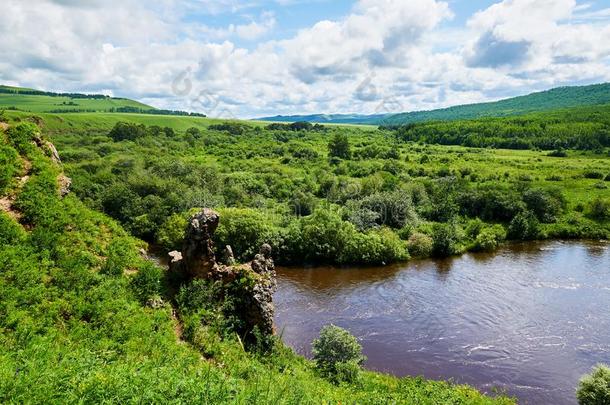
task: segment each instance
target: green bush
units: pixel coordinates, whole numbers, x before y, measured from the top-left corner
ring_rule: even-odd
[[[17,174],[21,166],[19,160],[18,155],[13,148],[6,146],[0,145],[0,168],[3,168],[0,172],[0,195],[4,194],[9,188],[14,178]]]
[[[123,272],[133,265],[135,257],[133,254],[134,248],[134,244],[127,238],[117,238],[112,240],[107,249],[107,256],[101,268],[101,273],[115,276],[119,276],[123,274]]]
[[[258,211],[246,208],[225,208],[219,210],[220,218],[220,223],[217,230],[214,235],[214,240],[218,249],[223,249],[227,245],[231,245],[236,259],[243,261],[251,260],[258,251],[262,244],[270,242],[273,237],[273,230],[269,222],[271,221],[265,215]]]
[[[408,249],[411,256],[416,257],[422,258],[429,257],[432,253],[434,245],[434,241],[430,236],[420,233],[415,233],[411,235],[408,241]]]
[[[589,209],[589,217],[600,220],[605,220],[610,219],[610,200],[606,200],[599,198],[591,202]]]
[[[188,214],[180,213],[182,214],[176,213],[169,216],[157,231],[157,241],[166,251],[180,250],[184,240],[185,233],[188,223]]]
[[[456,224],[449,223],[440,223],[434,225],[432,231],[433,246],[432,250],[432,254],[437,257],[448,257],[459,253],[460,251],[459,243],[461,239],[459,230]]]
[[[606,405],[610,404],[610,369],[608,366],[600,364],[593,369],[592,373],[583,377],[580,381],[577,391],[577,398],[580,405]]]
[[[329,325],[322,328],[319,338],[314,340],[313,345],[313,358],[319,372],[324,376],[335,382],[352,382],[357,379],[360,365],[364,362],[365,358],[362,354],[362,346],[358,343],[357,339],[346,330],[333,325]]]
[[[508,238],[512,240],[536,240],[540,235],[540,225],[538,220],[535,215],[528,211],[523,211],[515,216],[508,227]]]
[[[162,282],[161,281],[163,274],[162,270],[157,266],[149,262],[145,262],[140,265],[137,273],[131,280],[131,286],[134,293],[140,302],[145,303],[152,298],[158,297],[161,293]]]
[[[565,205],[565,200],[561,192],[555,190],[549,191],[541,189],[530,189],[525,192],[523,196],[523,200],[530,211],[536,216],[539,221],[547,223],[554,222],[562,210]]]
[[[474,244],[473,250],[478,251],[486,251],[490,252],[496,250],[502,241],[503,242],[506,238],[506,231],[503,226],[499,225],[494,225],[490,227],[483,228],[480,232],[476,237]]]
[[[345,241],[344,247],[339,257],[339,262],[346,264],[354,264],[358,263],[374,265],[377,264],[385,264],[407,260],[409,257],[405,242],[400,239],[397,234],[386,228],[380,228],[382,229],[369,231],[368,233],[361,233],[355,232],[350,238]]]

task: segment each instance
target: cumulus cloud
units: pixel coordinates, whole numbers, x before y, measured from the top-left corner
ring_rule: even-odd
[[[606,9],[594,10],[573,0],[503,0],[477,13],[461,26],[446,27],[453,15],[449,3],[438,0],[358,0],[343,18],[322,20],[278,41],[272,37],[280,22],[278,14],[269,11],[272,4],[291,5],[306,0],[160,0],[154,3],[131,0],[83,1],[67,0],[5,0],[0,20],[0,82],[59,91],[100,91],[139,99],[164,108],[190,109],[217,115],[246,117],[280,113],[345,112],[378,113],[431,108],[494,99],[563,84],[609,80],[610,32]],[[235,13],[223,27],[216,24],[218,14]]]

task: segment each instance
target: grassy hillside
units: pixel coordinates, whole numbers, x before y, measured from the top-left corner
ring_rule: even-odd
[[[0,129],[0,161],[2,165],[0,219],[0,403],[214,403],[311,404],[327,403],[510,404],[510,399],[485,397],[469,387],[414,378],[397,378],[364,371],[356,383],[336,385],[319,376],[312,363],[294,354],[277,341],[267,350],[251,347],[245,350],[222,309],[209,299],[208,285],[200,283],[175,285],[162,271],[141,257],[137,249],[145,245],[131,236],[116,222],[84,205],[77,196],[87,197],[79,192],[60,197],[57,181],[62,174],[62,166],[53,160],[44,138],[24,114],[12,113],[8,130]],[[112,166],[131,146],[138,149],[138,159],[147,157],[136,143],[118,144],[116,149],[98,136],[77,135],[67,126],[63,135],[55,134],[62,154],[77,177],[77,190],[87,188],[79,171],[87,164]],[[172,157],[171,152],[153,138],[146,147]],[[108,147],[105,163],[92,156]]]
[[[486,117],[498,117],[513,116],[537,112],[583,106],[610,104],[610,83],[589,86],[562,87],[518,97],[511,98],[495,102],[461,105],[443,109],[409,112],[397,114],[373,115],[354,115],[328,114],[280,116],[260,118],[265,121],[286,122],[302,121],[324,123],[342,123],[376,125],[403,125],[413,123],[436,121],[446,121],[481,118]]]
[[[23,111],[41,113],[39,112],[65,111],[69,112],[80,111],[94,111],[98,112],[127,107],[150,110],[155,108],[129,99],[108,97],[97,95],[71,94],[45,92],[29,89],[4,86],[0,86],[0,110],[5,109],[15,109]]]

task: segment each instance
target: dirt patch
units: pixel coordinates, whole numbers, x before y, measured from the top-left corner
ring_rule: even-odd
[[[0,122],[0,129],[2,129],[4,131],[8,130],[9,126],[9,124],[2,122]]]

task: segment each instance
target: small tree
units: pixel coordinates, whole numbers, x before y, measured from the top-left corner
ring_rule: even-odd
[[[585,376],[580,380],[579,387],[577,390],[577,398],[580,405],[606,405],[610,404],[610,369],[607,365],[600,364],[594,368],[591,374]]]
[[[352,382],[357,379],[360,366],[366,358],[362,355],[362,346],[358,343],[357,339],[346,330],[333,325],[327,325],[320,331],[320,337],[313,342],[313,356],[318,370],[325,376],[336,382]]]
[[[328,145],[330,157],[336,157],[344,159],[351,159],[351,151],[350,147],[349,140],[346,134],[340,133],[336,133],[330,141]]]

